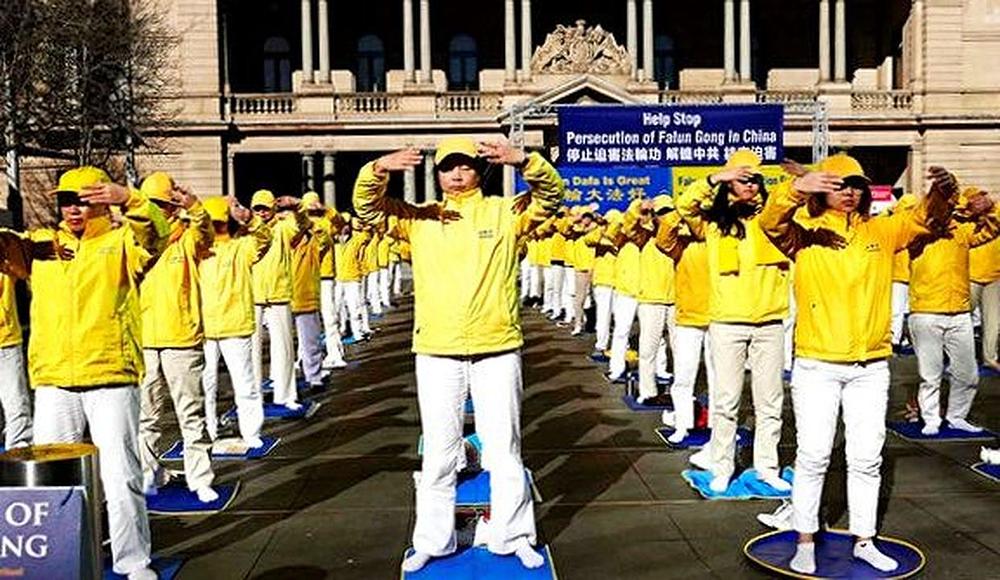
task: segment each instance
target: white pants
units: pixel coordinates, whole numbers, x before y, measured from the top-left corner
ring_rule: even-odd
[[[292,331],[292,316],[289,304],[276,304],[272,305],[256,305],[256,330],[252,337],[254,377],[256,384],[261,385],[263,378],[262,340],[263,326],[267,326],[270,345],[270,377],[273,389],[273,400],[275,404],[283,405],[297,401],[297,394],[294,371],[295,355]]]
[[[842,407],[846,441],[847,489],[850,533],[862,539],[875,536],[880,482],[881,455],[885,438],[885,420],[890,375],[887,362],[881,361],[866,365],[829,363],[816,360],[798,358],[795,364],[792,381],[792,396],[797,429],[797,451],[795,465],[795,479],[792,491],[793,525],[797,532],[810,534],[819,531],[818,517],[825,476],[829,465],[837,427],[838,415]]]
[[[783,320],[784,338],[784,364],[783,369],[791,371],[794,359],[794,334],[796,311],[796,305],[794,295],[794,285],[789,285],[789,315]]]
[[[594,299],[596,304],[596,315],[595,326],[596,340],[594,350],[597,352],[602,352],[609,349],[612,305],[614,293],[614,289],[608,286],[593,286]]]
[[[781,434],[784,387],[782,380],[784,326],[779,322],[761,325],[713,323],[709,327],[716,382],[715,396],[712,401],[713,427],[710,444],[714,476],[731,477],[735,469],[735,439],[746,366],[748,362],[751,370],[751,388],[755,419],[753,464],[758,473],[777,476],[779,471],[778,450]]]
[[[254,380],[252,357],[252,339],[248,337],[236,337],[217,340],[207,339],[204,344],[205,359],[205,368],[202,374],[202,384],[205,394],[205,412],[208,431],[213,441],[218,435],[217,393],[218,389],[218,366],[220,355],[224,360],[230,375],[237,411],[239,431],[242,438],[248,440],[259,436],[264,420],[263,403],[260,383]]]
[[[982,322],[982,359],[985,364],[996,364],[998,359],[998,342],[1000,342],[1000,281],[995,281],[987,284],[970,283],[970,295],[973,309],[980,307]]]
[[[338,281],[336,284],[336,291],[340,302],[345,305],[347,313],[345,319],[349,319],[350,323],[350,330],[355,340],[361,340],[362,336],[367,332],[367,326],[364,319],[364,314],[365,309],[362,301],[361,288],[361,283],[358,281],[350,281],[344,282]]]
[[[536,265],[531,265],[529,272],[530,296],[533,298],[542,298],[543,267]]]
[[[543,311],[550,312],[556,314],[560,313],[563,308],[562,301],[563,269],[563,265],[549,265],[545,271],[545,298]]]
[[[321,312],[324,331],[326,355],[322,363],[322,367],[329,368],[344,361],[339,322],[339,310],[337,302],[336,282],[332,279],[321,279],[320,291]]]
[[[32,444],[31,401],[27,390],[22,346],[19,344],[0,348],[0,404],[3,408],[5,437],[4,443],[7,450]]]
[[[386,266],[378,271],[379,281],[379,292],[380,298],[383,308],[388,308],[392,307],[391,297],[390,292],[391,292],[392,278],[390,267]]]
[[[918,368],[921,379],[918,395],[919,406],[924,423],[929,426],[941,426],[940,387],[944,366],[944,354],[949,358],[949,376],[950,390],[946,420],[966,419],[974,400],[978,378],[971,316],[967,313],[947,315],[912,313],[909,318],[909,325],[918,362]]]
[[[532,267],[527,257],[525,257],[520,263],[519,274],[520,292],[519,296],[522,301],[529,297],[530,293],[531,271]]]
[[[575,271],[573,267],[569,266],[562,266],[562,295],[560,301],[561,306],[564,310],[563,321],[568,322],[572,322],[575,315],[574,308],[575,310]]]
[[[496,554],[511,554],[523,541],[534,545],[536,533],[532,498],[526,479],[520,453],[520,412],[522,392],[521,353],[516,351],[501,354],[458,358],[416,354],[416,379],[424,446],[421,476],[416,495],[416,522],[413,535],[413,546],[416,551],[433,556],[448,555],[456,550],[455,521],[456,466],[458,455],[464,453],[463,428],[466,393],[470,390],[476,413],[477,431],[483,445],[483,456],[489,458],[491,490],[487,548]]]
[[[614,318],[614,326],[609,367],[609,374],[616,378],[622,375],[626,369],[626,354],[632,326],[635,319],[638,305],[637,300],[633,297],[615,292],[613,312]]]
[[[393,296],[399,296],[402,294],[403,262],[395,262],[390,265],[392,273],[392,278]]]
[[[322,372],[323,352],[320,344],[321,324],[319,312],[313,311],[312,312],[296,313],[294,317],[298,346],[298,361],[300,362],[304,377],[309,385],[313,386],[322,384]]]
[[[674,406],[675,428],[691,430],[695,426],[694,405],[694,389],[703,352],[704,353],[708,390],[709,409],[714,398],[715,380],[715,373],[711,353],[709,335],[706,328],[678,325],[671,331],[674,361],[674,381],[670,391]],[[711,413],[709,413],[709,419],[711,427]]]
[[[151,537],[142,485],[142,476],[138,451],[139,390],[134,384],[113,387],[80,389],[64,389],[51,386],[37,386],[35,392],[35,444],[83,442],[84,431],[89,427],[91,439],[99,452],[99,465],[102,493],[107,505],[110,538],[114,572],[125,575],[146,567],[150,564]]]
[[[367,275],[365,281],[366,295],[366,299],[371,315],[382,315],[382,302],[379,287],[380,283],[378,270]]]
[[[906,315],[909,311],[908,283],[894,282],[892,284],[891,305],[892,309],[891,328],[891,339],[893,345],[898,345],[902,343],[904,324]]]
[[[640,329],[639,340],[639,399],[656,397],[658,393],[656,382],[656,375],[664,376],[668,373],[667,368],[667,352],[668,338],[673,336],[673,327],[674,305],[647,303],[639,303],[638,308],[638,316]]]

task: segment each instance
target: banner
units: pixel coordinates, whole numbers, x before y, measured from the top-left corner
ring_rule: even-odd
[[[671,168],[665,167],[611,166],[600,167],[560,166],[556,169],[566,184],[566,193],[562,204],[569,206],[597,203],[601,213],[613,208],[625,211],[632,200],[653,197],[662,193],[672,194],[674,180]],[[518,174],[516,189],[520,194],[528,189],[527,185]]]
[[[68,580],[81,578],[81,570],[84,564],[82,548],[84,508],[84,489],[79,487],[16,488],[0,488],[0,576],[34,579],[55,579]]]
[[[753,151],[766,163],[777,164],[783,157],[783,106],[769,105],[688,105],[611,106],[605,105],[571,106],[558,108],[560,164],[564,166],[607,166],[611,165],[670,166],[705,166],[722,165],[735,149],[747,148]]]

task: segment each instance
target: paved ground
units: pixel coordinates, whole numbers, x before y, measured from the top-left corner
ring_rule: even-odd
[[[220,482],[241,481],[242,489],[236,502],[223,514],[197,518],[153,517],[153,548],[159,555],[179,555],[186,559],[179,578],[394,579],[414,521],[412,471],[419,468],[417,442],[419,431],[412,358],[409,352],[410,311],[407,306],[386,316],[374,341],[349,352],[362,365],[337,376],[334,389],[319,398],[324,405],[312,419],[294,424],[267,424],[267,432],[283,437],[280,445],[268,459],[246,463],[215,463]],[[536,508],[541,540],[551,545],[560,579],[669,578],[766,578],[746,561],[740,549],[748,538],[764,531],[754,520],[754,514],[774,508],[775,502],[704,502],[679,478],[689,452],[668,452],[654,434],[658,413],[632,413],[620,402],[620,387],[612,389],[601,379],[601,369],[586,358],[592,338],[575,339],[531,311],[526,316],[524,431],[525,462],[534,472],[543,500]],[[1000,487],[969,470],[980,449],[975,443],[913,444],[890,435],[887,442],[882,532],[910,540],[926,551],[928,578],[1000,578]],[[1000,379],[985,379],[975,407],[974,419],[1000,431]],[[830,520],[846,526],[842,446],[828,485]],[[893,360],[892,414],[902,408],[906,385],[915,383],[915,358]],[[787,400],[782,463],[789,464],[794,454],[794,424]]]

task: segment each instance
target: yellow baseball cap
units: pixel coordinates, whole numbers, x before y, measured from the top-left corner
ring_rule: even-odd
[[[849,155],[843,153],[839,153],[827,157],[821,161],[818,167],[818,171],[834,174],[841,178],[856,177],[860,177],[869,182],[871,181],[865,174],[863,169],[858,161]]]
[[[309,191],[304,194],[301,200],[301,207],[308,209],[314,204],[317,204],[321,209],[322,205],[321,199],[318,194],[314,191]]]
[[[271,191],[263,189],[255,192],[252,197],[251,204],[251,208],[262,206],[273,209],[275,205],[275,196]]]
[[[89,186],[106,183],[111,183],[110,177],[104,170],[91,166],[81,166],[67,171],[62,174],[59,179],[58,184],[54,192],[71,192],[79,194],[84,188]]]
[[[439,165],[444,159],[451,155],[456,154],[463,155],[472,159],[476,159],[479,155],[475,142],[471,138],[465,137],[458,136],[444,138],[438,143],[435,154],[434,161],[435,165]]]
[[[674,201],[670,195],[662,194],[654,197],[652,201],[653,201],[653,207],[655,212],[659,212],[665,209],[674,210]]]
[[[610,223],[620,222],[623,218],[622,212],[617,209],[608,209],[604,215],[604,219]]]
[[[755,173],[759,173],[761,162],[760,158],[752,151],[748,149],[738,149],[730,156],[725,165],[725,169],[733,169],[741,167],[747,167]]]
[[[227,222],[229,215],[229,204],[226,198],[219,196],[207,197],[202,202],[203,206],[213,222]]]

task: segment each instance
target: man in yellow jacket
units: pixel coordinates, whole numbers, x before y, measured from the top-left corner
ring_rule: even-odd
[[[364,249],[369,239],[368,232],[361,229],[359,221],[355,218],[346,223],[338,233],[334,246],[336,269],[336,302],[342,305],[341,312],[347,315],[341,317],[344,322],[349,321],[353,340],[358,341],[366,340],[372,335],[368,325],[363,294]],[[346,324],[341,332],[346,332]]]
[[[256,330],[253,335],[254,375],[258,385],[263,380],[262,344],[263,327],[267,326],[270,343],[270,378],[272,383],[274,403],[292,410],[300,410],[302,405],[298,403],[294,369],[295,355],[292,331],[291,303],[293,286],[292,277],[292,261],[293,241],[303,236],[312,226],[307,216],[299,208],[299,201],[295,198],[284,196],[276,200],[269,190],[259,190],[252,196],[251,209],[272,230],[272,241],[264,257],[253,266],[253,281],[255,305]],[[276,219],[276,209],[292,209],[294,219]]]
[[[783,322],[788,314],[788,260],[765,237],[758,224],[759,214],[766,198],[759,157],[749,150],[741,149],[733,153],[722,170],[691,184],[677,200],[677,210],[696,238],[706,240],[710,278],[711,345],[716,374],[716,396],[712,402],[713,428],[710,443],[711,464],[698,466],[713,471],[712,491],[725,492],[735,469],[735,438],[746,367],[749,362],[755,418],[753,465],[759,479],[779,491],[789,491],[790,485],[780,477],[778,450],[781,435],[783,395],[784,331]]]
[[[622,215],[618,209],[609,209],[603,217],[600,226],[584,238],[584,243],[593,248],[595,252],[595,260],[592,275],[593,294],[595,305],[595,343],[591,358],[599,362],[605,362],[609,359],[605,353],[610,348],[611,320],[613,302],[617,253],[617,248],[607,236],[609,230],[620,226]]]
[[[314,226],[293,242],[292,262],[293,278],[293,289],[291,306],[296,328],[298,347],[298,358],[305,379],[311,389],[320,390],[324,388],[323,355],[320,339],[322,329],[320,317],[320,268],[323,254],[330,252],[330,239],[328,229],[319,224]],[[309,192],[303,196],[301,205],[303,211],[322,209],[318,195],[313,192]],[[292,212],[287,210],[279,219],[293,220]]]
[[[910,259],[909,299],[911,312],[909,323],[921,381],[918,392],[918,401],[923,422],[922,434],[936,435],[941,427],[940,386],[944,372],[944,355],[949,359],[948,373],[950,386],[947,412],[944,418],[952,428],[975,433],[983,430],[967,420],[979,381],[971,316],[969,265],[970,250],[988,243],[1000,234],[1000,222],[993,210],[993,203],[985,192],[973,188],[963,200],[963,207],[957,209],[960,199],[958,190],[944,204],[928,207],[930,233],[917,236],[907,248]]]
[[[998,343],[1000,343],[1000,237],[986,244],[971,249],[969,256],[969,271],[971,286],[971,305],[974,310],[978,308],[980,313],[982,345],[982,365],[1000,373],[1000,362],[998,362]]]
[[[32,440],[31,402],[27,389],[24,360],[22,349],[22,330],[18,317],[15,293],[15,277],[9,274],[0,273],[0,341],[0,404],[3,408],[4,424],[4,447],[10,449],[30,445]]]
[[[140,189],[141,193],[164,213],[171,228],[167,247],[146,274],[140,287],[145,374],[141,386],[142,397],[139,424],[144,481],[147,493],[155,493],[155,488],[167,481],[159,459],[162,449],[163,422],[168,401],[172,402],[184,443],[184,467],[186,483],[202,502],[213,502],[219,497],[211,487],[214,477],[210,457],[211,439],[206,428],[203,393],[200,380],[204,367],[203,335],[198,268],[199,259],[211,245],[213,237],[211,221],[198,199],[185,188],[177,186],[165,172],[154,172],[144,179]],[[191,218],[187,226],[178,218],[182,208]]]
[[[385,196],[389,174],[422,164],[422,153],[411,148],[387,155],[363,167],[355,185],[354,204],[360,218],[370,223],[380,223],[389,216],[397,216],[396,232],[412,245],[415,306],[413,350],[416,354],[417,387],[424,444],[422,475],[417,490],[417,513],[413,539],[414,553],[403,562],[404,571],[418,571],[430,558],[448,555],[456,550],[454,507],[457,457],[463,444],[461,422],[463,402],[471,389],[484,456],[489,457],[491,476],[491,516],[482,536],[491,553],[516,555],[527,568],[541,567],[545,560],[532,548],[536,535],[532,501],[520,455],[521,349],[523,343],[517,287],[519,248],[528,230],[534,226],[533,217],[554,213],[563,195],[564,185],[554,168],[537,153],[527,154],[504,143],[478,144],[467,138],[453,137],[440,142],[435,155],[435,172],[446,201],[419,207]],[[518,167],[531,188],[532,201],[529,207],[516,212],[512,198],[486,197],[479,187],[484,161]]]
[[[613,330],[608,374],[604,377],[611,383],[624,382],[627,365],[626,358],[632,328],[635,322],[638,306],[638,299],[641,282],[641,249],[635,242],[630,232],[635,223],[624,218],[608,233],[617,248],[617,257],[615,263],[615,291],[613,301]],[[639,205],[642,201],[634,200],[630,209]]]
[[[252,345],[252,336],[255,330],[255,318],[252,279],[252,266],[263,257],[271,241],[271,229],[233,198],[212,197],[205,200],[204,206],[212,221],[215,240],[199,264],[205,341],[204,346],[206,362],[202,380],[205,397],[205,410],[208,430],[213,441],[218,435],[217,393],[218,387],[218,362],[221,355],[229,372],[237,410],[239,434],[249,448],[260,448],[263,444],[260,434],[264,419],[263,402],[260,383],[254,380]]]
[[[346,367],[341,340],[342,336],[339,306],[337,302],[335,274],[336,270],[335,253],[331,241],[345,221],[337,212],[330,208],[323,207],[318,195],[310,191],[304,198],[315,195],[315,201],[307,212],[315,227],[324,231],[331,242],[328,248],[321,256],[320,267],[320,310],[324,333],[326,354],[321,364],[323,371]]]
[[[147,267],[165,247],[170,230],[162,213],[139,193],[112,183],[105,171],[89,166],[69,170],[60,177],[56,192],[61,221],[57,229],[36,229],[23,238],[3,237],[4,266],[10,274],[29,275],[33,296],[30,312],[32,330],[28,350],[30,382],[35,391],[34,443],[81,443],[87,430],[100,453],[100,477],[108,512],[113,570],[133,580],[155,580],[156,574],[150,567],[150,536],[138,450],[139,382],[143,370],[138,282]],[[108,206],[122,206],[124,227],[112,229]],[[52,247],[53,259],[32,259],[37,243]],[[17,271],[9,270],[13,264],[27,265]],[[56,308],[55,304],[73,304],[74,308]]]
[[[792,490],[793,526],[798,533],[798,546],[789,566],[798,573],[811,574],[816,571],[814,534],[820,529],[818,513],[841,410],[845,424],[850,531],[856,538],[852,554],[882,572],[895,570],[899,563],[881,552],[873,541],[876,529],[886,411],[890,378],[887,360],[892,353],[890,338],[890,299],[894,254],[908,245],[918,234],[926,233],[926,202],[883,219],[869,216],[870,183],[859,163],[848,155],[837,154],[821,161],[817,172],[796,171],[796,180],[780,185],[767,202],[758,224],[770,239],[795,262],[795,294],[799,307],[795,333],[795,360],[792,379],[792,392],[797,431],[795,482]],[[954,187],[954,180],[946,172],[931,168],[935,182],[929,197],[933,198]],[[806,217],[795,217],[801,207],[809,208]]]

